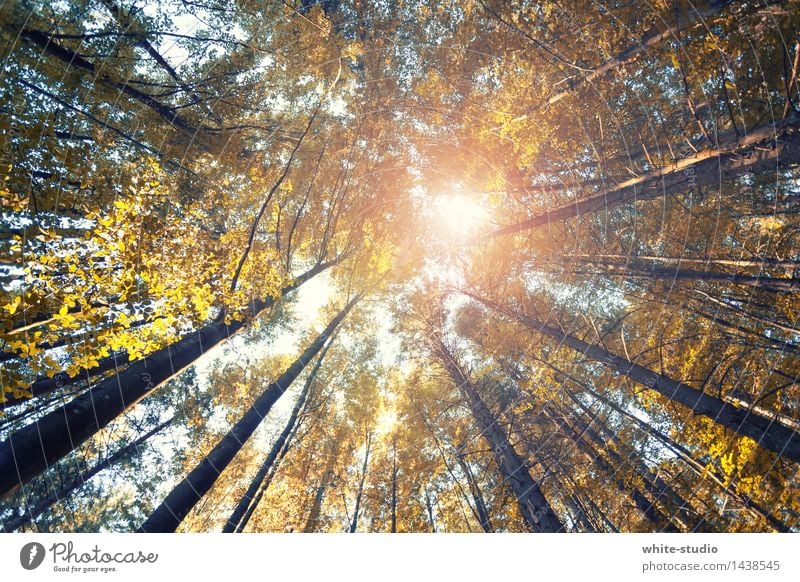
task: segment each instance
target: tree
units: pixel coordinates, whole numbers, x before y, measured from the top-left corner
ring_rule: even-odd
[[[505,532],[792,531],[800,524],[797,463],[800,458],[799,226],[800,101],[797,3],[712,0],[643,3],[458,1],[453,3],[333,1],[316,2],[77,0],[66,3],[27,0],[0,7],[0,361],[0,519],[6,528],[45,531]],[[358,309],[331,306],[362,291]]]
[[[334,340],[335,335],[328,343],[318,357],[314,367],[310,372],[283,431],[279,435],[263,463],[223,529],[223,533],[229,533],[235,531],[240,533],[247,523],[252,512],[251,506],[257,505],[267,484],[264,481],[276,461],[289,443],[289,438],[293,434],[298,417],[309,399],[309,394],[317,378],[317,374],[327,352]]]
[[[349,312],[362,297],[356,294],[339,313],[284,373],[268,386],[251,407],[195,469],[181,482],[173,490],[140,528],[143,532],[166,531],[174,531],[188,512],[210,487],[252,434],[260,422],[267,414],[272,406],[323,347]]]
[[[110,421],[166,380],[197,359],[208,349],[242,328],[244,321],[228,323],[221,321],[209,325],[198,332],[124,369],[121,373],[102,381],[88,392],[39,420],[12,434],[0,447],[0,466],[7,467],[1,489],[4,494],[12,491],[105,426]],[[282,290],[287,293],[328,265],[319,265],[298,280]],[[258,313],[273,303],[271,299],[267,302],[254,304],[254,311]],[[19,462],[17,458],[25,458],[25,464]]]
[[[462,367],[444,343],[441,330],[431,327],[428,331],[432,351],[442,367],[446,370],[452,381],[463,394],[482,433],[494,452],[497,464],[504,477],[509,483],[517,499],[519,510],[526,524],[532,531],[547,532],[556,532],[563,531],[563,525],[548,502],[539,485],[534,482],[523,460],[511,444],[508,436],[502,429]]]
[[[627,376],[636,382],[684,405],[697,414],[701,414],[742,436],[750,437],[761,446],[796,462],[800,461],[800,435],[793,430],[781,424],[748,411],[737,408],[715,397],[701,392],[690,386],[652,371],[607,350],[579,339],[557,328],[545,324],[533,318],[515,313],[494,302],[475,295],[470,295],[485,305],[517,320],[534,331],[548,336],[597,362],[612,366],[618,372]]]

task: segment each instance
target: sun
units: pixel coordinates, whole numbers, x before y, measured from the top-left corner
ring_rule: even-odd
[[[436,226],[441,227],[440,234],[449,239],[461,240],[469,238],[484,230],[489,222],[489,214],[485,208],[472,197],[459,193],[443,194],[436,196],[433,202],[433,217]]]
[[[396,410],[390,409],[381,411],[376,420],[375,432],[380,435],[390,434],[395,428],[398,422],[398,416]]]

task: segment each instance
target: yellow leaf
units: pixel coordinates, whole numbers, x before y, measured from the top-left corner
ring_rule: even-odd
[[[17,296],[9,303],[3,307],[8,311],[9,315],[13,315],[17,310],[21,302],[21,296]]]

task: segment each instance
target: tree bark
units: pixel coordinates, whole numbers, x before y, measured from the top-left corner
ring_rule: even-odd
[[[222,472],[233,459],[269,412],[273,405],[323,347],[350,311],[361,298],[358,294],[351,300],[281,376],[268,386],[249,409],[219,442],[173,490],[155,510],[139,529],[140,532],[174,532],[189,512],[218,479]]]
[[[476,517],[485,533],[492,533],[494,529],[485,501],[484,497],[477,480],[472,471],[462,452],[456,452],[455,457],[466,477],[475,508]]]
[[[425,493],[425,506],[430,525],[431,525],[431,532],[435,534],[437,530],[436,521],[434,516],[433,503],[429,491],[426,486]]]
[[[762,447],[795,462],[800,462],[800,434],[790,428],[771,419],[734,406],[719,398],[637,364],[600,346],[588,343],[556,327],[518,313],[495,302],[471,293],[465,293],[480,303],[502,315],[515,320],[534,331],[553,338],[559,343],[596,362],[607,365],[636,383],[654,390],[663,396],[687,407],[695,414],[705,416],[720,425],[731,430],[738,435],[752,438]]]
[[[317,531],[324,496],[327,489],[334,474],[334,467],[337,456],[337,449],[338,443],[332,442],[329,448],[325,471],[315,493],[314,501],[311,508],[303,530],[304,533],[311,533]]]
[[[715,0],[710,2],[708,7],[700,9],[692,7],[688,15],[680,17],[676,23],[662,31],[651,30],[644,34],[641,38],[618,53],[610,59],[604,62],[590,73],[569,83],[567,88],[552,95],[547,102],[548,107],[558,102],[581,86],[591,83],[612,71],[650,52],[658,45],[668,39],[676,37],[681,30],[691,27],[698,23],[704,24],[706,19],[713,16],[730,4],[733,0]]]
[[[619,470],[612,466],[610,462],[592,446],[589,440],[585,438],[585,427],[575,427],[557,414],[551,412],[545,408],[543,415],[556,425],[567,438],[574,443],[587,459],[592,462],[612,479],[619,490],[630,495],[636,506],[645,519],[658,528],[658,532],[667,532],[674,533],[680,531],[671,522],[668,516],[661,512],[654,502],[650,501],[638,487],[629,485],[619,476]]]
[[[393,459],[392,462],[392,479],[391,502],[391,526],[390,530],[392,534],[397,532],[397,481],[398,473],[396,439],[396,435],[394,435],[392,442]]]
[[[630,255],[609,254],[575,254],[571,255],[565,255],[561,258],[566,262],[575,262],[593,264],[618,264],[625,265],[629,263],[638,264],[652,263],[657,264],[685,264],[703,266],[746,268],[754,268],[758,269],[773,268],[788,270],[800,269],[800,261],[767,258],[737,259],[713,258],[695,258],[676,256]]]
[[[371,447],[372,435],[368,430],[366,433],[366,448],[365,453],[358,490],[357,493],[353,517],[349,529],[349,533],[355,533],[357,529],[361,503],[363,495],[365,481],[367,473]]]
[[[46,498],[40,501],[32,508],[28,508],[24,514],[5,523],[0,531],[11,532],[33,522],[45,511],[61,500],[71,495],[74,491],[103,470],[114,465],[118,462],[136,454],[139,447],[156,434],[171,425],[174,420],[174,417],[150,430],[137,439],[124,446],[113,454],[80,475],[67,484],[63,485]]]
[[[41,31],[33,29],[23,29],[20,34],[21,39],[63,62],[67,66],[91,74],[94,83],[115,89],[148,107],[165,120],[169,125],[179,129],[190,137],[203,130],[210,129],[203,126],[195,126],[177,113],[176,109],[159,101],[152,96],[137,89],[124,82],[115,81],[105,73],[99,73],[95,65],[76,52],[60,44],[51,36]]]
[[[128,353],[119,353],[99,359],[97,366],[88,369],[84,368],[76,376],[70,376],[66,371],[59,372],[51,377],[43,376],[36,379],[28,389],[32,396],[7,398],[6,402],[2,405],[3,409],[25,402],[29,401],[33,398],[44,395],[59,389],[90,380],[111,370],[128,365]]]
[[[581,275],[595,275],[615,277],[622,277],[626,279],[642,279],[676,281],[690,281],[717,282],[735,284],[771,292],[792,292],[800,289],[800,278],[782,278],[765,275],[749,275],[688,269],[677,267],[649,266],[632,262],[625,264],[616,265],[610,264],[594,264],[595,270],[574,269],[573,273]]]
[[[629,463],[635,473],[642,481],[644,490],[655,502],[660,504],[661,508],[660,513],[670,521],[676,521],[682,529],[694,532],[698,531],[705,523],[702,518],[698,519],[694,516],[692,506],[667,483],[650,469],[638,458],[629,461],[623,458],[621,454],[609,446],[601,434],[592,428],[592,423],[586,424],[576,419],[576,428],[593,441],[595,445],[605,451],[608,455],[610,460],[620,468]],[[603,435],[608,435],[609,440],[617,447],[621,445],[618,437],[605,426],[603,422],[596,418],[595,422]]]
[[[556,378],[563,386],[566,379],[580,387],[584,392],[599,402],[607,406],[625,418],[631,421],[646,434],[653,437],[678,456],[695,475],[702,479],[709,478],[734,502],[747,509],[756,516],[764,519],[774,531],[785,533],[790,531],[789,527],[765,508],[739,492],[734,483],[726,485],[723,477],[719,476],[713,466],[695,458],[693,453],[667,435],[643,421],[635,415],[621,407],[598,392],[588,385],[569,374],[551,366],[556,373]],[[570,391],[565,385],[563,390]]]
[[[618,436],[597,416],[593,417],[590,408],[583,403],[571,391],[565,391],[569,397],[591,420],[583,432],[599,446],[606,450],[611,460],[620,466],[630,463],[637,474],[641,477],[645,489],[657,502],[661,502],[680,523],[686,530],[697,531],[704,523],[702,519],[698,520],[691,514],[695,512],[689,503],[658,475],[654,473],[639,457],[629,456],[629,461],[624,460],[620,453],[622,444]],[[606,445],[603,436],[612,442],[617,449],[615,450]],[[602,436],[592,428],[593,424],[597,426]],[[578,426],[579,430],[584,427]]]
[[[454,357],[438,336],[430,340],[437,358],[454,383],[464,396],[483,436],[491,446],[498,466],[504,478],[510,485],[516,498],[521,515],[527,527],[536,532],[564,532],[564,526],[550,505],[538,484],[534,481],[524,461],[511,444],[508,436],[482,398],[475,387]]]
[[[654,170],[642,176],[622,181],[614,187],[547,210],[517,223],[502,227],[489,234],[489,238],[525,231],[552,223],[585,216],[632,202],[656,198],[698,187],[718,184],[723,180],[734,178],[747,173],[777,172],[781,168],[800,162],[800,136],[797,132],[798,116],[793,114],[785,120],[755,128],[744,138],[731,137],[716,148],[698,152],[695,156],[679,160],[671,166]]]
[[[0,497],[10,494],[33,477],[45,470],[107,425],[112,420],[185,368],[190,366],[212,347],[227,339],[245,327],[245,320],[228,323],[216,321],[203,327],[196,332],[131,364],[118,374],[103,380],[85,393],[11,435],[0,446]],[[334,260],[314,267],[281,290],[282,297],[296,289],[305,282],[337,262]],[[274,304],[274,300],[270,298],[263,301],[253,301],[252,312],[255,316]]]
[[[575,524],[580,527],[583,527],[584,531],[590,533],[596,533],[600,530],[590,519],[587,512],[578,498],[574,495],[571,494],[566,497],[565,502],[575,516]]]
[[[246,514],[263,482],[292,433],[299,415],[306,403],[325,355],[333,342],[332,338],[319,356],[315,365],[309,374],[287,422],[284,428],[274,443],[269,453],[251,482],[248,488],[232,513],[222,531],[224,533],[241,532],[246,525]]]

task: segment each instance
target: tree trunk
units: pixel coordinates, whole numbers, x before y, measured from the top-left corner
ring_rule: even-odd
[[[517,321],[536,332],[552,337],[561,345],[568,346],[584,357],[609,366],[638,384],[654,390],[663,396],[687,407],[695,414],[705,416],[738,435],[752,438],[762,447],[795,462],[800,462],[800,434],[790,428],[771,419],[734,406],[719,398],[637,364],[602,347],[584,341],[560,329],[545,324],[533,318],[519,314],[497,303],[467,292],[467,295],[498,313]]]
[[[281,376],[268,386],[248,410],[220,441],[172,491],[140,528],[140,532],[173,532],[194,506],[213,485],[227,466],[267,415],[273,405],[309,363],[317,355],[345,317],[362,296],[358,295],[351,300]]]
[[[713,16],[730,4],[733,0],[714,0],[705,8],[699,8],[692,6],[686,16],[681,16],[675,24],[662,31],[651,30],[644,34],[641,39],[625,48],[614,56],[597,67],[589,74],[569,82],[567,88],[552,95],[547,102],[547,106],[551,106],[561,100],[582,85],[590,84],[614,70],[624,65],[632,62],[638,58],[651,52],[656,46],[669,39],[675,38],[681,31],[691,27],[698,23],[705,25],[707,19]]]
[[[426,487],[425,492],[425,506],[428,517],[431,527],[431,532],[436,534],[437,528],[435,518],[434,516],[433,503],[428,489]]]
[[[459,464],[467,479],[468,484],[474,503],[476,516],[484,532],[488,533],[492,533],[494,529],[481,489],[470,467],[463,454],[459,451],[455,456]]]
[[[594,399],[609,407],[617,413],[631,421],[647,434],[658,440],[681,459],[688,466],[691,471],[701,479],[709,478],[722,489],[723,493],[728,496],[731,500],[747,509],[756,516],[764,519],[775,531],[785,533],[790,531],[788,526],[760,505],[738,491],[734,483],[726,485],[723,477],[719,476],[711,465],[695,458],[691,451],[662,432],[651,426],[630,412],[624,409],[589,386],[569,374],[551,366],[556,372],[556,379],[562,383],[567,379],[579,386]]]
[[[216,321],[201,328],[194,333],[131,364],[123,371],[102,381],[82,395],[16,432],[0,444],[0,497],[7,495],[38,474],[45,470],[87,440],[114,419],[165,382],[193,363],[215,345],[227,339],[245,327],[245,320],[227,324],[223,321]],[[320,263],[280,291],[283,296],[296,289],[305,282],[337,262]],[[253,301],[252,314],[257,315],[272,305],[275,301],[269,298],[264,301]]]
[[[368,468],[372,436],[371,432],[367,431],[366,434],[366,449],[362,469],[359,485],[357,493],[353,517],[349,529],[349,533],[355,533],[357,529],[362,498],[364,490],[364,486]]]
[[[309,374],[287,422],[284,428],[274,443],[269,453],[251,482],[248,488],[232,513],[222,531],[224,533],[241,532],[246,525],[245,517],[254,499],[266,477],[292,433],[299,415],[307,401],[321,364],[328,350],[333,342],[333,338],[319,355],[315,365]]]
[[[645,255],[595,254],[578,254],[576,255],[565,255],[561,257],[564,262],[575,262],[587,264],[610,264],[625,265],[629,263],[638,264],[652,263],[657,264],[681,264],[696,265],[704,267],[720,267],[753,268],[759,269],[768,268],[791,270],[800,269],[800,261],[765,258],[739,259],[707,258],[694,258],[674,256],[665,257],[661,256]]]
[[[570,508],[575,517],[576,525],[582,527],[585,532],[592,533],[598,533],[599,529],[590,519],[587,512],[578,498],[574,495],[568,495],[565,500],[565,502]]]
[[[720,332],[730,337],[745,338],[748,346],[764,349],[776,351],[783,353],[800,353],[800,344],[793,343],[788,341],[782,341],[776,337],[755,331],[737,323],[734,323],[723,318],[717,314],[712,315],[705,312],[700,308],[687,307],[687,309],[698,316],[709,321],[714,325],[718,325],[726,329]],[[791,426],[794,421],[781,419],[780,421]],[[792,427],[797,431],[797,426]]]
[[[593,69],[581,77],[567,79],[566,88],[555,93],[548,98],[547,102],[540,105],[542,107],[549,107],[557,103],[584,85],[590,84],[606,75],[623,66],[634,61],[643,55],[650,53],[654,48],[668,39],[674,38],[683,29],[690,28],[698,23],[705,24],[706,19],[716,14],[732,2],[732,0],[714,0],[705,8],[692,7],[686,16],[680,16],[675,24],[661,31],[650,29],[639,39]],[[510,123],[523,121],[529,118],[531,111],[527,113],[513,118]],[[484,6],[490,14],[504,22],[494,11],[484,4]],[[516,27],[506,22],[508,26]]]
[[[334,467],[337,456],[337,449],[338,443],[333,442],[329,448],[325,471],[315,493],[314,501],[310,510],[303,532],[310,533],[317,531],[319,519],[326,489],[327,489],[334,474]]]
[[[776,172],[779,168],[800,162],[800,134],[786,132],[797,125],[798,117],[794,114],[784,120],[756,128],[745,137],[738,139],[732,138],[713,149],[702,151],[692,157],[679,160],[670,167],[654,170],[642,176],[623,181],[613,188],[586,196],[570,203],[547,210],[520,222],[499,228],[488,236],[493,237],[520,232],[548,224],[573,218],[578,218],[632,202],[661,197],[699,187],[717,184],[722,180],[734,178],[746,173]]]
[[[20,34],[20,39],[36,47],[43,52],[52,56],[63,62],[67,66],[89,74],[94,83],[114,89],[143,104],[151,109],[166,121],[168,125],[179,129],[188,136],[195,137],[200,131],[211,129],[205,126],[196,126],[178,114],[176,109],[159,101],[152,96],[137,89],[126,82],[113,81],[107,74],[98,74],[97,66],[72,50],[60,44],[52,37],[46,33],[33,29],[23,29]]]
[[[612,479],[620,491],[630,494],[637,508],[645,518],[657,528],[659,532],[676,532],[680,531],[670,522],[669,517],[662,513],[653,502],[649,501],[638,487],[628,485],[622,478],[618,477],[619,470],[614,468],[590,443],[584,436],[585,432],[573,426],[557,414],[549,412],[545,407],[544,416],[556,425],[566,437],[572,441],[585,456]]]
[[[396,436],[394,434],[392,444],[393,455],[392,476],[391,507],[391,533],[397,533],[397,481],[398,473],[396,440]]]
[[[154,435],[171,425],[174,420],[174,417],[158,425],[138,438],[123,447],[74,479],[69,484],[63,485],[46,498],[40,501],[32,508],[28,508],[23,515],[12,519],[3,525],[1,531],[10,532],[36,520],[41,514],[59,501],[71,495],[74,491],[103,470],[114,465],[118,462],[138,453],[138,448]]]
[[[276,460],[265,478],[261,487],[250,504],[235,530],[235,533],[242,533],[249,522],[276,474],[279,465],[289,448],[293,435],[290,435],[289,439]]]
[[[587,497],[586,501],[589,506],[594,514],[600,517],[607,530],[613,533],[619,533],[619,529],[610,519],[602,509],[595,503],[591,497]]]
[[[680,280],[730,283],[772,292],[791,292],[800,289],[800,278],[789,278],[773,277],[766,275],[748,275],[709,271],[703,271],[676,267],[650,266],[634,262],[629,262],[625,264],[593,264],[594,270],[576,269],[571,270],[576,274],[621,277],[628,279],[642,279],[676,281]]]
[[[644,488],[651,496],[655,500],[662,503],[674,518],[678,520],[685,529],[696,532],[703,523],[702,517],[699,521],[692,515],[693,511],[692,506],[667,483],[650,469],[638,456],[634,458],[635,452],[630,455],[627,462],[618,451],[622,451],[623,445],[617,435],[596,415],[592,415],[592,411],[568,390],[567,395],[590,419],[589,424],[582,427],[579,423],[578,428],[609,454],[610,459],[620,467],[629,462],[644,484]],[[593,424],[597,426],[602,434],[614,444],[616,450],[611,449],[605,442],[602,436],[592,428]]]
[[[648,494],[649,498],[660,504],[661,508],[660,512],[669,521],[676,521],[685,530],[695,532],[704,525],[703,519],[697,519],[692,515],[693,511],[691,505],[660,477],[652,472],[639,458],[629,461],[636,476],[641,479],[644,491]],[[615,450],[609,446],[601,434],[594,430],[591,421],[588,425],[576,419],[576,428],[594,442],[597,447],[607,453],[611,461],[621,468],[629,462]],[[620,440],[598,419],[594,419],[603,434],[611,435],[610,439],[615,445],[620,446]]]
[[[779,321],[776,321],[746,310],[724,299],[719,299],[708,294],[700,290],[696,289],[692,292],[699,296],[701,301],[713,304],[714,306],[730,311],[737,316],[747,318],[769,327],[774,327],[791,334],[796,334],[800,335],[800,329]],[[760,334],[762,337],[766,337]]]
[[[498,467],[504,478],[510,485],[517,500],[521,516],[528,527],[534,532],[564,532],[564,526],[551,507],[540,487],[533,479],[524,461],[510,443],[508,435],[483,400],[477,390],[443,342],[437,337],[430,340],[437,358],[464,396],[483,436],[489,443],[493,450]]]
[[[128,365],[128,353],[119,353],[99,359],[97,366],[89,369],[82,369],[76,376],[71,376],[66,372],[59,372],[51,377],[39,377],[32,383],[28,389],[32,395],[20,398],[10,397],[2,406],[6,408],[28,401],[35,397],[41,396],[62,388],[84,381],[88,381],[104,373]]]

